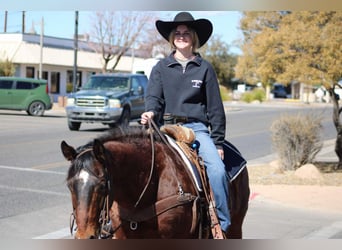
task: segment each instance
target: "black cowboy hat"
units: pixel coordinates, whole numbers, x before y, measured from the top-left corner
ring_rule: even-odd
[[[205,19],[199,19],[195,20],[191,14],[187,12],[179,12],[175,17],[173,21],[165,21],[157,20],[156,23],[156,27],[158,31],[167,41],[169,40],[169,36],[172,30],[176,28],[179,25],[183,24],[190,27],[195,30],[198,36],[199,40],[199,47],[203,46],[207,41],[211,35],[213,30],[213,28],[212,24],[209,20]]]

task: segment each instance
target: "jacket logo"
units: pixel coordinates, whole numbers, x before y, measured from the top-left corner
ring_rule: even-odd
[[[193,80],[191,81],[192,83],[192,87],[196,88],[200,88],[202,84],[202,80]]]

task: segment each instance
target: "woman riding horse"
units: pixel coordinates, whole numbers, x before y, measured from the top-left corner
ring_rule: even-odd
[[[226,120],[224,109],[220,94],[218,81],[213,66],[207,61],[201,57],[197,50],[207,42],[213,31],[212,23],[206,19],[199,19],[195,20],[189,12],[179,12],[172,21],[156,21],[156,29],[169,43],[172,50],[171,54],[157,63],[152,69],[148,83],[145,101],[146,112],[141,115],[141,123],[146,124],[148,120],[154,118],[157,122],[165,114],[172,116],[175,123],[181,123],[195,132],[199,155],[203,160],[211,187],[213,191],[219,223],[223,233],[227,232],[231,221],[227,197],[229,197],[229,187],[225,167],[222,161],[224,157],[223,146],[225,136]]]

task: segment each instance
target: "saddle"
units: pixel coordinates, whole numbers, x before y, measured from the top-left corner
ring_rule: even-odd
[[[180,124],[166,124],[161,127],[160,130],[163,133],[172,137],[191,163],[194,167],[195,166],[199,175],[205,200],[208,205],[208,211],[210,219],[211,224],[211,228],[212,234],[214,239],[225,239],[225,236],[222,232],[217,215],[213,192],[210,186],[205,168],[202,159],[198,155],[196,150],[192,146],[195,141],[195,134],[193,130],[184,126]]]

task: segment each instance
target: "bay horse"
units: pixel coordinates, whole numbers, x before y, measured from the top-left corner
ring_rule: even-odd
[[[157,135],[139,127],[129,127],[124,130],[120,129],[114,129],[95,139],[91,142],[76,149],[62,141],[61,149],[64,156],[71,164],[67,176],[67,185],[71,193],[73,211],[72,215],[76,222],[77,228],[74,238],[79,239],[101,238],[103,225],[110,223],[111,231],[110,236],[116,239],[147,238],[188,238],[210,238],[210,224],[200,192],[196,188],[183,160],[174,153]],[[231,226],[226,234],[226,238],[242,238],[242,224],[248,208],[249,194],[249,184],[247,168],[246,167],[230,185],[230,196]]]

